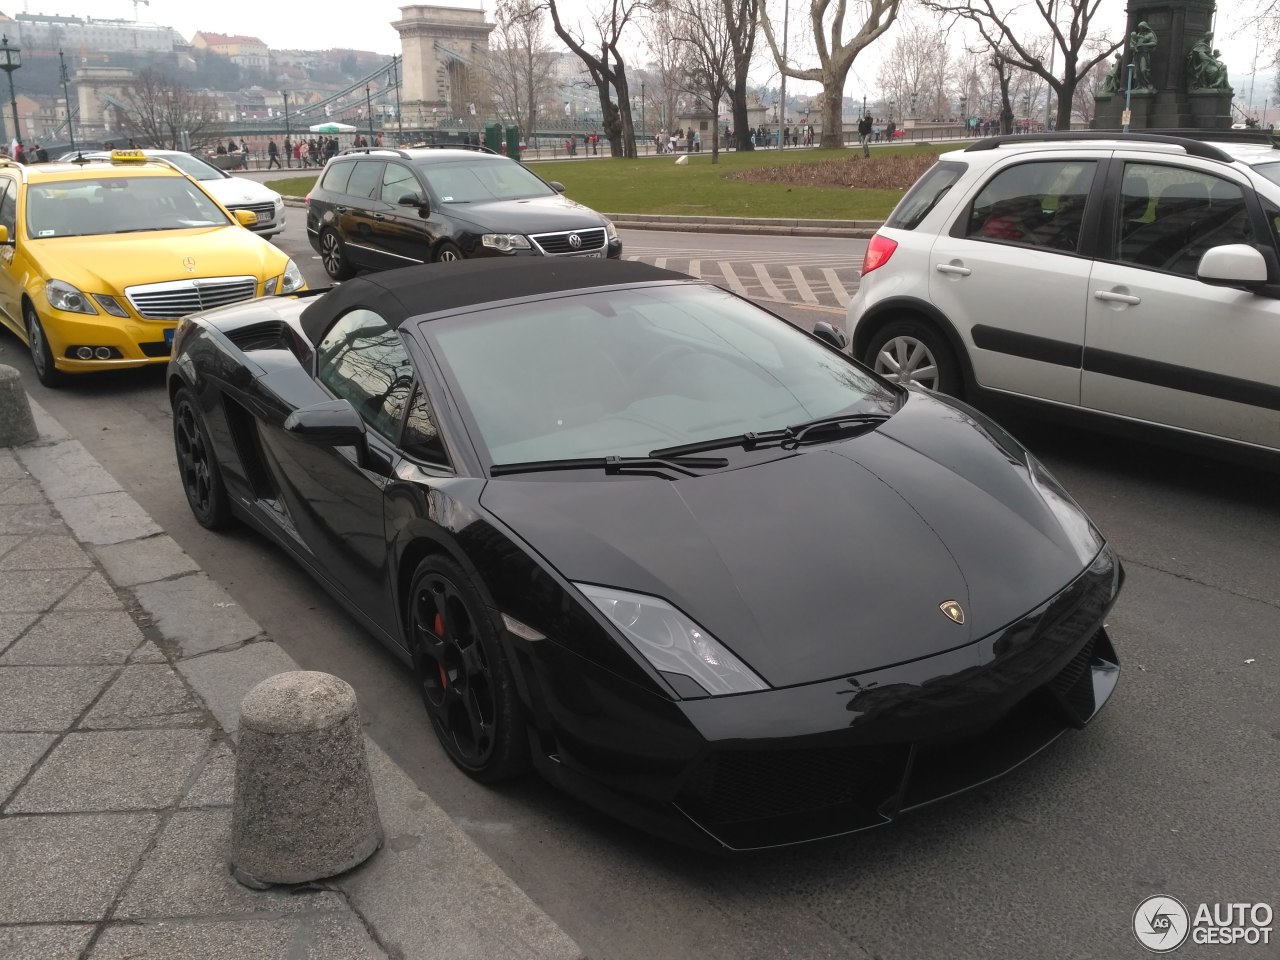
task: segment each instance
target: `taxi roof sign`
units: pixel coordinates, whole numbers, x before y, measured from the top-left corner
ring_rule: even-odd
[[[110,154],[110,160],[114,163],[145,163],[148,159],[142,150],[136,149],[113,149]]]

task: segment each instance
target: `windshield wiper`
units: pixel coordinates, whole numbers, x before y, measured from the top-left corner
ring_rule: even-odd
[[[845,413],[822,417],[774,430],[747,433],[657,449],[650,452],[651,458],[668,458],[737,446],[750,450],[763,445],[778,443],[784,448],[804,442],[810,432],[840,427],[851,429],[865,429],[888,420],[889,414]]]
[[[607,474],[620,474],[624,473],[662,475],[673,472],[689,476],[697,476],[701,470],[722,468],[728,464],[728,459],[716,457],[709,458],[687,457],[668,458],[651,456],[646,457],[632,456],[628,457],[608,456],[604,457],[557,459],[500,464],[493,465],[490,469],[490,475],[494,477],[522,473],[580,470],[603,470]]]

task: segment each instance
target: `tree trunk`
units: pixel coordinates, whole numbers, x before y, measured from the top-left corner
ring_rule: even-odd
[[[1058,99],[1055,123],[1055,129],[1061,131],[1069,131],[1071,127],[1074,97],[1077,85],[1069,74],[1063,80],[1061,85],[1057,92]]]
[[[732,113],[733,119],[733,135],[735,148],[739,150],[753,150],[754,146],[752,134],[749,124],[745,94],[740,98],[734,97]]]
[[[843,126],[843,82],[836,83],[823,81],[822,121],[822,131],[819,146],[824,149],[838,149],[844,147]]]

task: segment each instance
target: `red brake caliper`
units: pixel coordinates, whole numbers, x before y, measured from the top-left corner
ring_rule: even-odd
[[[433,625],[434,631],[439,638],[444,639],[444,622],[441,614],[437,612]],[[447,675],[442,661],[438,666],[442,690],[448,687]]]

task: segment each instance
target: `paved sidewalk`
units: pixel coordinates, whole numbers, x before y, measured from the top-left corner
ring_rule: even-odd
[[[344,875],[309,887],[254,892],[234,882],[226,865],[234,771],[234,735],[240,699],[261,678],[297,667],[59,425],[36,407],[40,441],[11,451],[0,447],[0,958],[7,960],[183,960],[438,958],[573,960],[582,952],[374,743],[366,743],[388,842],[368,862]]]

